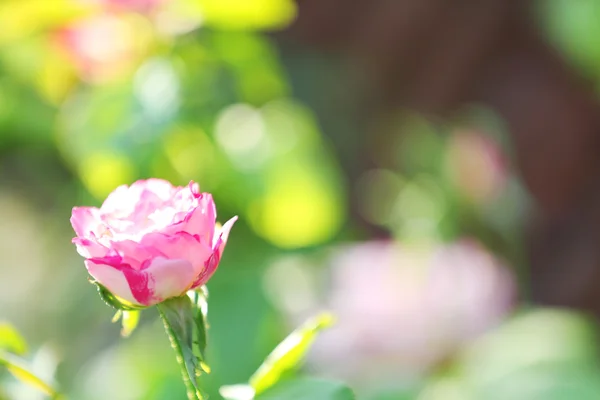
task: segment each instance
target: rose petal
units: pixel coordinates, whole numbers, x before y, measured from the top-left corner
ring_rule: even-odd
[[[234,216],[223,225],[215,234],[213,238],[213,249],[217,244],[220,238],[221,240],[220,246],[222,251],[227,241],[230,231],[236,221],[237,221],[238,217]]]
[[[193,266],[196,275],[200,273],[204,267],[205,261],[210,257],[212,250],[208,244],[186,232],[179,232],[174,235],[168,235],[161,233],[150,233],[145,235],[141,240],[142,245],[148,248],[159,249],[165,258],[174,259],[181,259],[189,261]]]
[[[135,190],[139,190],[142,192],[151,193],[155,195],[163,201],[167,201],[171,199],[177,189],[169,182],[165,180],[154,178],[149,179],[137,181],[131,185],[131,189]]]
[[[117,217],[120,216],[125,216],[129,214],[139,197],[134,197],[127,185],[122,185],[117,187],[114,191],[109,194],[101,206],[100,211],[104,214],[109,214],[118,213]]]
[[[211,195],[208,193],[203,193],[202,195],[198,200],[198,205],[194,208],[185,214],[183,220],[176,222],[164,229],[165,233],[174,234],[177,232],[184,231],[194,235],[199,235],[205,243],[210,243],[214,233],[216,217],[215,205]]]
[[[107,256],[109,249],[101,244],[100,244],[93,239],[91,239],[76,237],[72,241],[76,246],[79,254],[86,258],[95,258]]]
[[[100,219],[98,209],[93,207],[74,207],[72,210],[72,214],[70,221],[74,230],[78,236],[83,237],[89,237],[91,232],[97,232],[98,228],[102,223]]]
[[[160,247],[153,246],[149,246],[130,240],[122,240],[118,241],[111,241],[110,244],[111,249],[119,254],[123,258],[124,262],[130,265],[133,269],[140,270],[143,264],[146,260],[165,255],[160,249]]]
[[[171,297],[179,296],[186,292],[190,287],[195,277],[193,266],[188,260],[176,260],[156,257],[144,271],[148,274],[152,287],[152,304],[160,302]]]
[[[140,305],[145,304],[141,301],[139,301],[133,292],[128,279],[127,279],[123,269],[116,268],[112,265],[105,264],[97,260],[92,259],[85,261],[86,268],[92,277],[108,289],[112,293],[134,304]],[[140,298],[143,300],[145,296],[139,296],[141,294],[137,293]],[[138,286],[138,292],[139,292],[139,285]]]
[[[188,187],[191,193],[194,197],[194,198],[198,198],[201,197],[200,189],[199,184],[193,181],[190,181],[188,185]]]
[[[219,231],[218,236],[216,234],[212,253],[205,263],[204,267],[200,274],[198,274],[192,288],[204,285],[212,276],[216,270],[220,261],[224,249],[231,229],[238,218],[237,215],[226,222]]]
[[[146,190],[145,181],[139,181],[129,186],[124,185],[119,187],[109,195],[101,207],[101,211],[107,220],[116,219],[122,219],[126,222],[131,222],[142,221],[150,212],[159,207],[162,203],[161,198],[150,190]]]

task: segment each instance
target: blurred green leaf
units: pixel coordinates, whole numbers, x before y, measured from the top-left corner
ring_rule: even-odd
[[[34,374],[26,367],[24,362],[17,357],[2,351],[0,351],[0,365],[5,366],[10,373],[18,379],[25,383],[34,387],[50,396],[53,399],[59,399],[62,395],[48,384]]]
[[[268,355],[264,362],[248,381],[258,395],[278,382],[281,377],[284,373],[297,367],[302,360],[319,331],[330,326],[333,322],[333,316],[328,313],[324,313],[310,320],[294,331],[275,348],[272,353]]]
[[[435,400],[444,400],[448,398],[501,400],[506,399],[517,400],[540,399],[557,400],[576,399],[589,400],[596,399],[600,390],[600,370],[597,363],[598,351],[596,343],[597,334],[593,322],[581,314],[557,309],[535,309],[521,312],[498,328],[469,345],[456,359],[456,364],[444,374],[432,378],[419,397]]]
[[[273,400],[277,399],[300,400],[352,400],[356,398],[352,391],[348,387],[343,384],[338,382],[309,378],[302,378],[282,382],[269,389],[255,398],[257,400]]]
[[[542,25],[550,39],[583,73],[595,79],[600,81],[600,47],[597,40],[600,34],[600,0],[580,0],[575,2],[567,0],[538,1]]]
[[[11,0],[0,2],[0,24],[3,28],[0,34],[0,44],[5,44],[14,41],[20,40],[30,35],[49,29],[55,28],[89,15],[94,11],[94,7],[83,2],[77,2],[66,0]]]
[[[244,32],[218,32],[211,35],[210,48],[227,67],[232,73],[239,101],[247,102],[256,105],[262,105],[271,100],[282,98],[288,95],[290,90],[275,46],[261,35]]]
[[[27,345],[25,340],[15,328],[10,324],[6,322],[0,322],[0,350],[5,350],[11,353],[22,355],[27,352]]]
[[[501,400],[505,399],[518,400],[540,399],[549,400],[567,400],[571,399],[584,400],[596,400],[600,392],[600,371],[596,368],[592,368],[569,364],[555,365],[539,364],[520,370],[516,370],[497,381],[487,383],[479,389],[475,398],[484,398],[490,400]]]
[[[198,382],[198,377],[202,371],[208,372],[203,356],[204,349],[206,342],[206,329],[203,316],[198,314],[198,309],[188,296],[183,296],[170,299],[157,305],[158,310],[164,323],[165,328],[169,337],[171,344],[177,355],[177,360],[180,365],[184,382],[188,391],[188,397],[191,399],[203,399]]]
[[[296,13],[296,4],[291,0],[200,0],[200,3],[206,25],[226,29],[262,29],[279,28],[283,27],[292,21]]]

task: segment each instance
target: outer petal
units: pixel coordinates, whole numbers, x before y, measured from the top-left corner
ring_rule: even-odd
[[[224,249],[228,238],[229,233],[234,224],[237,220],[237,215],[226,222],[215,236],[213,247],[213,251],[211,255],[205,263],[204,268],[200,274],[198,274],[191,288],[195,288],[204,284],[210,279],[216,270],[220,261]]]
[[[180,296],[190,288],[195,277],[194,270],[191,263],[186,260],[176,260],[159,257],[152,261],[148,267],[143,271],[148,274],[151,285],[152,297],[151,304],[155,304],[171,297]]]
[[[147,272],[142,270],[133,269],[120,255],[111,253],[103,258],[93,258],[86,261],[86,266],[91,275],[97,277],[91,273],[95,270],[94,265],[101,265],[112,268],[122,273],[129,287],[131,293],[137,304],[148,305],[152,305],[152,283]],[[113,293],[127,299],[118,292],[116,290],[122,290],[118,286]],[[96,278],[100,283],[104,283],[100,278]],[[149,264],[151,260],[147,260],[145,264]],[[107,286],[111,291],[111,287]]]
[[[224,224],[221,228],[215,235],[213,239],[213,248],[216,247],[218,242],[220,241],[221,251],[222,251],[228,239],[229,234],[231,229],[238,218],[237,216],[234,216]]]
[[[114,266],[102,263],[93,259],[91,260],[86,260],[85,263],[87,269],[91,276],[107,288],[112,293],[132,303],[140,305],[144,304],[134,296],[129,283],[122,269],[115,268]]]
[[[96,232],[98,228],[102,223],[100,219],[99,210],[93,207],[74,207],[72,211],[72,215],[70,221],[77,235],[81,237],[89,237],[91,232]]]
[[[134,197],[132,193],[129,191],[129,187],[126,185],[119,186],[109,194],[103,203],[100,209],[101,212],[110,214],[118,212],[119,216],[123,216],[120,214],[128,214],[135,203],[139,197]]]
[[[141,241],[142,245],[155,251],[159,251],[163,254],[165,258],[172,259],[181,259],[189,261],[193,265],[194,269],[195,275],[199,274],[203,268],[205,261],[212,255],[212,249],[207,243],[192,235],[186,232],[179,232],[174,235],[168,235],[160,233],[154,233],[146,234]]]

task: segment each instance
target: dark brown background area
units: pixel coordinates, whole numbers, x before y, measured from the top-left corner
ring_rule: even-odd
[[[352,71],[353,89],[332,86],[332,97],[321,101],[334,103],[338,112],[351,113],[358,102],[365,113],[356,120],[357,125],[346,130],[348,135],[361,135],[357,147],[344,149],[343,138],[337,138],[350,176],[356,176],[370,164],[362,155],[360,143],[366,144],[371,140],[367,128],[387,109],[405,107],[436,116],[450,116],[464,104],[474,102],[489,106],[507,122],[515,148],[519,172],[536,202],[536,214],[527,233],[533,300],[537,303],[566,306],[591,311],[600,317],[600,242],[600,109],[589,84],[580,77],[542,37],[531,13],[529,2],[512,0],[447,1],[443,0],[375,0],[371,1],[321,0],[299,0],[299,18],[283,36],[285,40],[322,53],[342,55],[342,70]],[[348,101],[347,94],[355,97]]]

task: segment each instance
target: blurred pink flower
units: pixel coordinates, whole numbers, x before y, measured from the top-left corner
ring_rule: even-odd
[[[166,0],[98,0],[108,5],[123,9],[141,12],[147,12],[160,4]]]
[[[384,374],[389,374],[388,379],[397,380],[403,373],[405,377],[419,374],[443,361],[464,344],[501,322],[513,306],[516,292],[511,272],[501,265],[477,243],[466,240],[430,249],[404,248],[394,243],[376,242],[346,247],[337,252],[333,262],[331,292],[327,304],[339,320],[333,328],[323,333],[315,345],[314,357],[320,364],[346,378],[366,378],[385,379]]]
[[[85,264],[90,275],[114,294],[134,304],[147,306],[155,304],[171,297],[180,296],[188,290],[204,285],[216,270],[226,243],[229,232],[237,217],[232,218],[220,228],[216,226],[216,211],[212,196],[208,193],[200,193],[198,185],[192,182],[188,187],[174,187],[167,181],[156,179],[136,181],[129,187],[125,185],[118,187],[104,202],[101,208],[87,207],[75,207],[72,212],[71,223],[77,235],[73,240],[80,254],[86,258]]]
[[[136,34],[129,21],[116,14],[108,13],[103,13],[85,19],[79,20],[57,32],[56,38],[58,44],[65,52],[72,61],[82,78],[93,81],[104,81],[119,76],[132,67],[138,53]]]
[[[93,5],[97,5],[105,9],[111,10],[124,11],[131,11],[144,14],[152,11],[168,0],[78,0],[84,3],[88,3]]]

